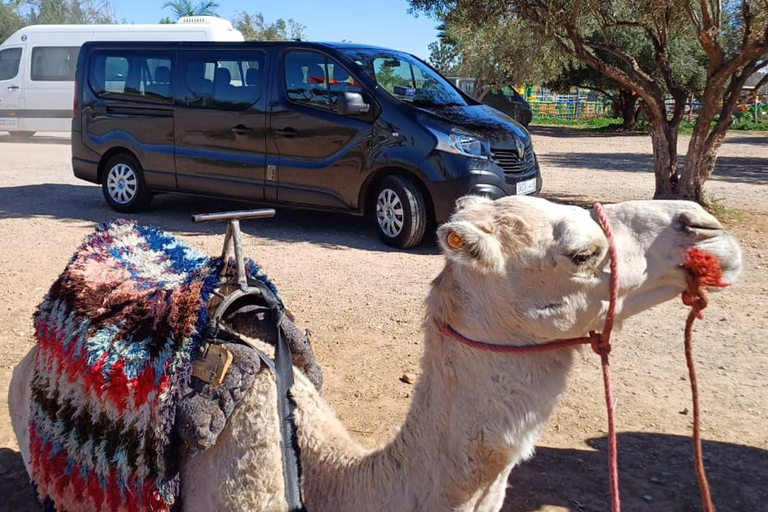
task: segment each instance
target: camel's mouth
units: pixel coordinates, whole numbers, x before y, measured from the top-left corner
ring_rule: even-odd
[[[741,271],[741,254],[738,250],[722,257],[715,253],[698,247],[690,247],[686,252],[686,261],[680,266],[687,271],[689,283],[699,287],[705,288],[709,291],[717,291],[732,285]]]

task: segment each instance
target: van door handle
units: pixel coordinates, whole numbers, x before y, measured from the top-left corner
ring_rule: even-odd
[[[236,135],[244,135],[253,133],[253,128],[247,127],[241,124],[239,124],[231,129],[232,132]]]
[[[7,87],[8,90],[17,90],[21,87],[14,85],[12,85]]]
[[[275,134],[278,136],[290,138],[295,137],[299,135],[299,132],[292,128],[291,127],[287,127],[287,128],[279,130],[275,130]]]

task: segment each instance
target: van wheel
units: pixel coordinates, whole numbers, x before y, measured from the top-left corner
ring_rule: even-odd
[[[26,141],[33,137],[36,132],[32,131],[12,131],[14,132],[9,132],[11,140],[16,141]]]
[[[419,189],[411,179],[402,176],[392,175],[382,179],[374,191],[375,217],[376,224],[380,237],[386,244],[403,249],[412,247],[420,243],[424,236],[428,221],[424,197]]]
[[[128,154],[119,154],[109,159],[105,166],[102,178],[102,190],[106,201],[112,209],[124,213],[133,213],[141,211],[151,202],[152,194],[145,184],[142,167],[133,156]]]

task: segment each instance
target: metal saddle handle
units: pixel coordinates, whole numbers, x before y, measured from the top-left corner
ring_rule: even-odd
[[[195,223],[200,223],[220,221],[228,221],[222,252],[222,266],[220,275],[225,276],[229,265],[228,261],[230,250],[230,245],[233,246],[236,265],[236,275],[238,287],[244,292],[248,291],[248,286],[244,263],[244,257],[242,247],[241,233],[239,221],[242,220],[268,218],[275,216],[275,209],[255,209],[251,210],[244,210],[193,215],[191,220]]]
[[[248,219],[269,218],[275,215],[275,209],[248,210],[194,215],[191,220],[196,223],[222,221],[228,222],[222,253],[222,266],[220,274],[223,278],[226,274],[229,266],[230,245],[233,246],[236,264],[238,289],[232,291],[224,297],[212,317],[213,329],[217,330],[222,327],[227,331],[226,326],[222,325],[222,320],[228,310],[241,301],[252,301],[260,298],[270,310],[276,325],[276,340],[274,366],[269,365],[275,372],[277,389],[278,411],[282,441],[281,447],[286,501],[290,512],[306,512],[302,497],[300,484],[301,478],[300,452],[297,437],[296,426],[293,420],[294,402],[289,398],[288,393],[294,381],[291,353],[283,329],[280,324],[285,311],[281,301],[264,282],[257,280],[249,280],[246,274],[239,221]]]

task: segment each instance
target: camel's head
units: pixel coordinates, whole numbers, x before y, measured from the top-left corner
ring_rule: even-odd
[[[532,343],[582,336],[591,330],[601,330],[608,303],[610,274],[607,238],[596,219],[596,212],[573,206],[557,204],[536,197],[512,196],[493,201],[478,197],[462,198],[449,221],[438,229],[439,240],[448,260],[444,273],[435,283],[450,284],[436,304],[441,319],[459,325],[466,336],[495,341],[511,339]],[[724,283],[733,283],[741,270],[741,252],[738,244],[716,219],[695,203],[684,201],[633,201],[605,206],[617,247],[620,289],[616,322],[679,295],[687,286],[687,270],[682,267],[688,248],[697,247],[719,257]]]

